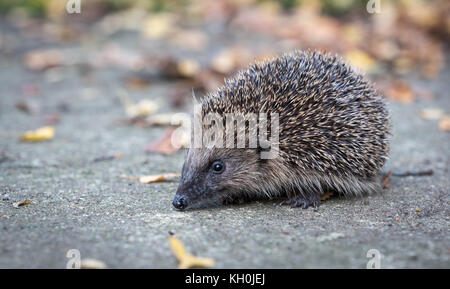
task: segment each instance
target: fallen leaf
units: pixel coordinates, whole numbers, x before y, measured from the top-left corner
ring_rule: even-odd
[[[160,13],[158,14],[153,14],[148,17],[145,21],[142,27],[142,33],[148,38],[161,38],[169,34],[173,28],[173,22],[172,15],[167,13]]]
[[[409,104],[413,102],[414,98],[414,94],[411,88],[406,82],[399,80],[395,80],[392,84],[391,86],[386,92],[387,97],[393,100],[407,104]]]
[[[364,38],[364,34],[365,32],[359,26],[352,24],[347,24],[349,25],[345,25],[342,29],[342,38],[350,44],[353,45],[357,45],[362,42]]]
[[[320,200],[323,201],[324,201],[330,198],[333,194],[334,193],[330,191],[328,192],[327,192],[321,196]]]
[[[17,102],[15,106],[17,109],[23,112],[31,115],[36,113],[36,109],[30,106],[30,104],[22,100],[21,100]]]
[[[122,174],[118,177],[122,178],[134,180],[138,180],[139,178],[140,177],[127,175],[126,174]]]
[[[103,262],[99,260],[93,259],[82,259],[81,262],[80,268],[83,269],[106,269],[107,267],[107,265]]]
[[[178,269],[187,269],[197,267],[205,268],[214,266],[215,262],[212,258],[200,258],[192,255],[187,252],[182,242],[177,238],[173,236],[169,236],[169,243],[171,247],[173,253],[178,260],[179,264]]]
[[[177,64],[177,68],[178,72],[182,77],[191,78],[195,76],[195,75],[199,73],[201,68],[199,63],[196,61],[192,59],[186,59],[179,61]]]
[[[383,188],[385,189],[389,189],[390,187],[390,177],[391,177],[393,173],[390,171],[384,175],[381,182]]]
[[[53,138],[55,133],[54,128],[55,127],[50,126],[46,126],[33,131],[28,131],[24,133],[21,137],[21,141],[33,142],[49,140]]]
[[[149,144],[145,150],[146,152],[159,153],[165,155],[170,155],[176,153],[179,149],[179,147],[175,147],[172,142],[172,136],[175,130],[175,128],[173,127],[169,127],[164,134],[160,138],[153,142]]]
[[[211,62],[211,69],[219,73],[227,75],[237,68],[246,65],[253,57],[248,50],[242,47],[233,47],[221,51],[218,55],[215,56]]]
[[[211,64],[211,68],[215,71],[223,74],[227,74],[231,72],[236,66],[236,61],[233,50],[225,50],[220,53],[212,60]]]
[[[210,69],[206,69],[197,74],[194,80],[194,89],[202,90],[207,92],[212,91],[223,84],[223,75],[216,72]]]
[[[444,111],[440,109],[423,109],[419,114],[420,117],[427,120],[434,120],[439,119],[444,116]]]
[[[139,117],[146,116],[153,113],[158,110],[159,106],[155,101],[154,101],[146,99],[140,101],[136,104],[133,104],[126,106],[126,113],[128,117]]]
[[[422,210],[419,208],[415,208],[416,213],[417,212],[421,212]]]
[[[141,90],[145,88],[149,85],[149,81],[146,79],[141,78],[137,77],[130,77],[125,80],[125,82],[127,87],[133,90]]]
[[[141,183],[147,184],[164,181],[166,181],[171,178],[180,177],[180,174],[174,173],[168,173],[164,174],[156,175],[151,175],[139,177],[140,184]]]
[[[122,153],[117,153],[113,155],[107,155],[98,157],[93,160],[93,162],[98,162],[112,160],[121,158],[125,155]]]
[[[186,113],[160,113],[162,114],[157,114],[151,115],[144,119],[143,122],[146,126],[175,126],[188,125],[190,120],[190,115]]]
[[[360,50],[351,50],[345,54],[345,58],[350,61],[353,65],[358,67],[364,70],[365,71],[369,71],[373,69],[376,62],[372,57],[365,52]]]
[[[31,203],[31,200],[26,200],[22,201],[13,203],[13,207],[18,208],[23,206],[28,205]]]
[[[444,131],[450,131],[450,115],[445,115],[439,122],[439,130]]]
[[[125,109],[126,114],[129,118],[133,118],[144,117],[151,114],[155,112],[159,109],[159,104],[155,101],[147,99],[141,99],[138,103],[134,103],[128,95],[126,91],[120,90],[118,94],[120,100]]]
[[[63,63],[63,55],[60,51],[53,49],[47,50],[37,50],[28,52],[25,56],[24,60],[25,64],[29,69],[36,70],[44,70],[48,68],[59,66]]]

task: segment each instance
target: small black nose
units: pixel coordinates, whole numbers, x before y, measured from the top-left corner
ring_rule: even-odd
[[[181,195],[175,195],[173,202],[173,206],[177,209],[182,210],[186,208],[187,204],[187,198],[185,196]]]

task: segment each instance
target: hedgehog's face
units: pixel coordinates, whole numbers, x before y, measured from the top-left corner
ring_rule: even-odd
[[[178,189],[173,201],[173,205],[180,210],[203,207],[210,205],[217,205],[222,203],[233,195],[242,191],[249,186],[245,184],[254,177],[256,177],[259,156],[256,151],[252,150],[238,149],[222,149],[214,148],[212,149],[190,149],[187,154],[186,160],[182,170],[182,174]]]

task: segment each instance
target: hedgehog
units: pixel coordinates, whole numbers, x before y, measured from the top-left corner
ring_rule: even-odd
[[[225,139],[223,132],[200,138],[200,145],[190,146],[187,150],[179,184],[172,205],[179,210],[199,208],[259,199],[282,199],[282,204],[304,208],[320,206],[322,195],[332,192],[342,196],[361,196],[380,191],[379,173],[389,155],[390,119],[384,98],[362,74],[351,67],[339,56],[324,52],[296,50],[250,65],[248,69],[238,72],[233,78],[225,79],[225,85],[208,94],[200,102],[198,111],[194,114],[200,121],[200,131],[211,129],[215,124],[220,129],[232,123],[224,119],[230,116],[258,115],[254,123],[254,118],[244,119],[244,125],[229,128],[230,136],[235,138],[238,132],[245,132],[244,145],[236,146],[238,141],[232,139],[226,147],[220,141]],[[266,134],[267,138],[255,137],[255,130],[259,136]],[[204,121],[211,114],[215,120]],[[191,128],[193,138],[197,133]]]

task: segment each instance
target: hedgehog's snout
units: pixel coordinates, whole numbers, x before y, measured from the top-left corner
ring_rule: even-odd
[[[187,207],[188,203],[188,200],[186,196],[185,195],[177,194],[176,194],[173,200],[173,203],[172,203],[175,208],[179,210],[183,210]]]

